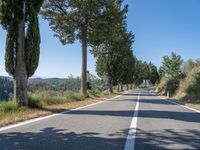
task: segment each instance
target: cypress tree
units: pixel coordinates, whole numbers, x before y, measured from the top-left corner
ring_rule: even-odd
[[[14,79],[14,98],[20,106],[24,105],[28,106],[27,89],[27,83],[28,77],[32,76],[37,68],[39,60],[39,53],[40,37],[38,21],[38,14],[41,6],[44,0],[36,0],[38,1],[30,0],[0,0],[0,23],[7,32],[5,62],[6,70]]]

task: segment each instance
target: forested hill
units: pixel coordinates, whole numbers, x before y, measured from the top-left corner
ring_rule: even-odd
[[[79,91],[80,89],[80,85],[81,79],[79,77],[75,78],[76,77],[72,77],[68,78],[43,78],[45,79],[39,78],[35,78],[29,79],[29,87],[28,85],[29,91],[34,91],[32,92],[39,90],[50,90],[61,91],[59,90],[64,91]]]
[[[9,99],[12,95],[13,91],[13,87],[12,78],[8,77],[0,76],[0,100],[5,100]]]

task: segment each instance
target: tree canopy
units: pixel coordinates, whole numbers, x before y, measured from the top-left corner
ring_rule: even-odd
[[[182,61],[181,56],[176,54],[177,53],[172,52],[171,57],[167,56],[164,56],[163,59],[163,64],[160,68],[160,73],[166,76],[170,76],[174,78],[176,78],[180,75],[181,71],[181,66],[183,62],[183,59]]]
[[[63,44],[67,44],[72,43],[76,40],[80,41],[82,45],[82,76],[81,91],[84,96],[86,96],[87,84],[86,85],[87,79],[87,48],[88,44],[92,46],[102,44],[107,38],[111,36],[110,32],[115,32],[115,28],[121,21],[124,17],[124,15],[127,10],[127,5],[121,10],[122,1],[108,0],[101,1],[91,0],[82,0],[78,1],[70,0],[62,0],[58,1],[52,0],[46,0],[44,6],[43,4],[43,9],[42,14],[44,19],[48,20],[51,28],[55,33],[55,36],[58,37]]]
[[[43,0],[36,0],[38,1],[30,0],[14,0],[16,1],[8,0],[0,0],[0,23],[7,32],[6,45],[5,62],[6,70],[10,75],[14,77],[14,98],[18,103],[20,105],[28,105],[27,90],[27,78],[33,75],[35,71],[38,66],[39,61],[40,45],[40,37],[38,19],[38,14],[40,10]]]

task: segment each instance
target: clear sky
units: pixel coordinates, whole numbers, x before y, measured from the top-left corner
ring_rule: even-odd
[[[135,42],[133,46],[134,52],[138,59],[145,61],[152,61],[158,68],[162,63],[162,57],[165,55],[169,55],[173,51],[182,56],[182,58],[186,60],[190,58],[195,59],[200,58],[200,0],[125,0],[125,3],[129,3],[129,10],[127,19],[128,29],[132,31],[135,35]],[[53,33],[49,27],[47,22],[40,18],[41,42],[41,53],[39,66],[35,74],[36,76],[45,77],[66,77],[71,74],[78,76],[81,74],[81,47],[78,41],[71,45],[62,45],[57,38],[53,37]],[[4,68],[5,40],[6,33],[0,28],[0,75],[7,75]],[[95,75],[95,59],[88,53],[88,70]]]

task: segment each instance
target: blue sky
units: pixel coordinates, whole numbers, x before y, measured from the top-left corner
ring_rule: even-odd
[[[128,29],[132,31],[135,35],[135,42],[133,46],[134,53],[138,59],[145,61],[150,61],[159,67],[162,63],[162,57],[165,55],[169,55],[173,51],[181,55],[184,60],[191,58],[194,59],[200,58],[200,0],[125,0],[125,3],[129,3],[129,10],[127,18]],[[81,47],[78,41],[71,45],[62,45],[57,38],[53,37],[53,33],[49,27],[47,22],[40,18],[41,41],[41,50],[40,63],[35,75],[43,77],[66,77],[71,74],[79,76],[81,72]],[[0,28],[0,75],[7,75],[4,68],[5,38],[6,33]],[[95,75],[95,59],[88,53],[88,70]]]

